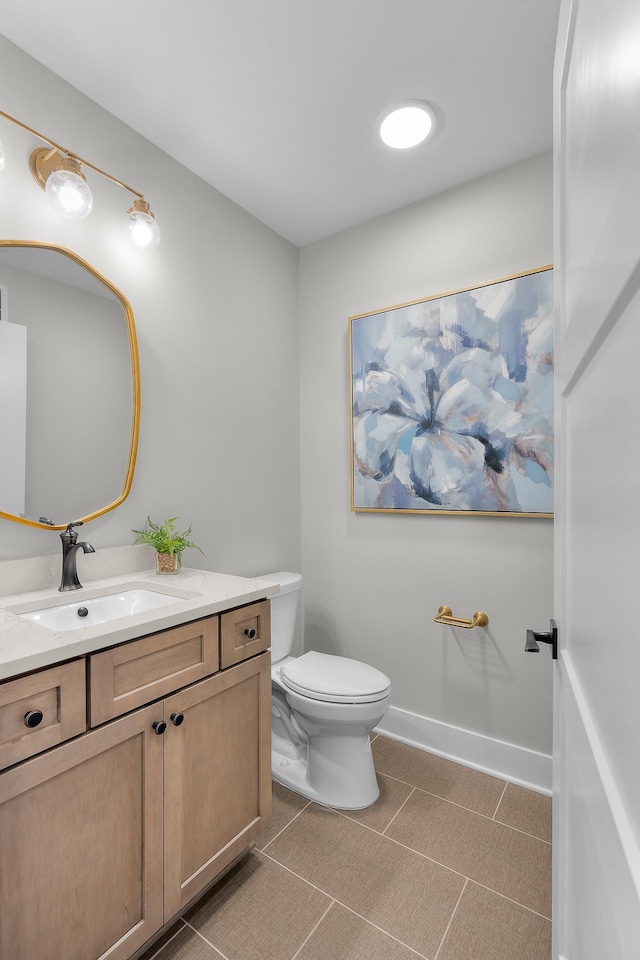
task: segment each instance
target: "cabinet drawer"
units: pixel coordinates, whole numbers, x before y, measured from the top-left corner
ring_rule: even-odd
[[[34,755],[81,733],[86,730],[85,660],[78,660],[0,684],[0,768],[4,768]],[[29,726],[27,722],[28,718],[37,725]]]
[[[90,725],[95,726],[216,672],[218,668],[218,616],[212,616],[92,655],[89,659]]]
[[[221,614],[220,661],[221,668],[229,667],[269,648],[271,644],[270,629],[270,605],[268,599]]]

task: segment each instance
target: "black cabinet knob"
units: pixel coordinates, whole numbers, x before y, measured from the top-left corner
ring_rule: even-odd
[[[251,639],[255,638],[256,634],[256,630],[253,628],[247,628],[244,630],[244,634],[250,639]]]
[[[184,714],[181,712],[177,713],[173,713],[170,715],[170,719],[174,726],[179,726],[183,723],[184,719]]]
[[[152,725],[154,730],[157,735],[162,735],[166,731],[167,723],[163,720],[158,721],[154,721]]]
[[[30,728],[34,728],[38,726],[43,720],[43,715],[42,711],[38,710],[33,710],[27,712],[24,717],[24,721],[26,726]]]

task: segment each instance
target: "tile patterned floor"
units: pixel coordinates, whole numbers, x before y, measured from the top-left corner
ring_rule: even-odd
[[[318,806],[274,783],[273,820],[252,851],[140,960],[365,960],[549,960],[551,953],[550,889],[551,837],[551,800],[543,796],[378,735],[372,745],[382,796],[368,810],[346,814]]]

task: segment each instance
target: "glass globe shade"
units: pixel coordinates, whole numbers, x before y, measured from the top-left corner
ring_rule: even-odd
[[[74,219],[82,219],[90,214],[93,206],[93,199],[91,191],[83,177],[79,174],[67,169],[60,169],[53,172],[46,181],[46,192],[54,208],[64,216]]]
[[[6,164],[6,154],[4,146],[1,140],[0,143],[0,171],[1,173]]]
[[[127,230],[130,241],[135,248],[141,250],[149,249],[158,245],[161,238],[160,228],[152,214],[133,209],[128,212],[126,220]]]
[[[381,138],[385,144],[395,149],[405,149],[415,146],[425,140],[432,130],[433,124],[433,116],[427,105],[415,104],[407,104],[394,109],[385,116],[380,125],[379,132]]]

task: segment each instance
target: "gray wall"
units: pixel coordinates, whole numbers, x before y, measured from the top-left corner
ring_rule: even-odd
[[[391,677],[393,706],[548,754],[551,749],[551,659],[544,650],[538,657],[523,654],[526,626],[545,629],[552,614],[552,521],[541,519],[350,513],[350,490],[348,317],[518,273],[552,262],[551,154],[546,153],[300,250],[302,527],[305,610],[304,648],[345,655],[371,663]],[[489,630],[457,630],[432,623],[439,605],[446,603],[463,618],[480,609],[489,615]]]
[[[76,223],[57,216],[28,170],[28,155],[40,142],[0,117],[0,136],[7,150],[7,167],[0,177],[0,237],[54,242],[77,252],[125,294],[131,303],[137,324],[142,380],[142,413],[138,461],[131,495],[120,508],[88,524],[82,535],[98,548],[133,542],[132,528],[141,526],[149,513],[155,520],[177,515],[184,526],[193,522],[193,538],[207,554],[186,553],[184,563],[244,575],[300,564],[299,415],[297,287],[298,250],[0,36],[0,79],[4,110],[145,193],[162,229],[162,245],[148,254],[132,251],[123,236],[124,215],[133,198],[124,190],[87,171],[94,196],[94,211],[88,219]],[[61,546],[56,534],[0,520],[0,560],[58,552]],[[78,379],[78,399],[90,387]]]
[[[303,542],[306,646],[365,659],[392,677],[394,706],[544,752],[551,748],[551,669],[549,656],[525,657],[522,651],[525,626],[544,627],[552,613],[551,522],[541,520],[354,514],[349,511],[349,392],[347,317],[519,272],[551,261],[551,158],[546,154],[299,251],[0,36],[0,75],[4,109],[146,193],[163,231],[162,245],[150,254],[134,253],[122,239],[122,220],[131,198],[123,190],[88,173],[96,202],[91,218],[75,224],[56,215],[28,173],[28,155],[39,142],[0,119],[9,162],[0,179],[0,237],[45,240],[75,250],[128,296],[136,317],[142,376],[142,413],[139,455],[132,493],[120,508],[91,523],[82,534],[98,548],[129,543],[149,513],[155,520],[177,514],[207,554],[185,555],[185,563],[246,575],[277,569],[300,569]],[[58,552],[57,535],[0,520],[0,560]],[[454,631],[431,623],[438,606],[446,602],[463,617],[481,608],[491,617],[488,633]]]

